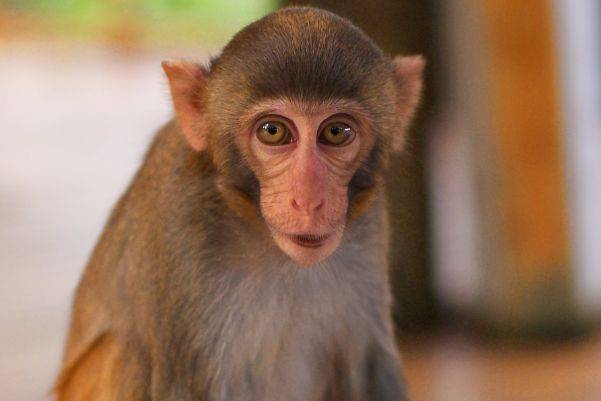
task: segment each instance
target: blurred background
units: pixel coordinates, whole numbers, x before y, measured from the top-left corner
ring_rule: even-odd
[[[395,160],[388,181],[393,228],[390,259],[399,338],[413,401],[597,401],[601,399],[601,180],[601,3],[597,0],[485,0],[478,2],[422,0],[315,0],[310,3],[351,18],[391,54],[424,54],[428,61],[424,104],[411,131],[406,152]],[[159,64],[164,59],[185,57],[203,61],[214,55],[244,25],[277,8],[294,2],[265,0],[0,0],[0,392],[3,401],[45,400],[61,358],[73,290],[110,209],[134,173],[153,132],[172,115],[167,85]]]

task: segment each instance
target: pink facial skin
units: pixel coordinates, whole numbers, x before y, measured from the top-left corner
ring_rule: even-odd
[[[297,264],[307,266],[318,264],[332,254],[340,244],[345,228],[348,204],[347,187],[354,173],[372,145],[373,139],[368,130],[368,122],[363,111],[357,103],[344,100],[339,100],[328,104],[310,105],[280,99],[264,101],[256,105],[242,121],[245,134],[240,136],[239,144],[245,153],[260,183],[261,212],[277,245]],[[285,125],[292,135],[291,143],[279,145],[269,145],[258,140],[257,131],[266,122],[275,121]],[[355,137],[346,144],[341,146],[333,146],[317,141],[320,134],[329,123],[342,123],[352,128]]]

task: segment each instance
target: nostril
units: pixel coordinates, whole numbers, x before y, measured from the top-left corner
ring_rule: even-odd
[[[300,201],[300,202],[293,198],[291,202],[292,207],[296,210],[304,212],[316,212],[322,209],[323,205],[325,204],[324,200],[321,200],[317,202],[313,202],[307,201],[308,202]]]
[[[300,210],[301,208],[301,207],[297,201],[295,200],[297,199],[292,199],[292,207],[297,210]]]
[[[322,200],[315,206],[314,210],[317,211],[319,211],[323,207],[325,202]]]

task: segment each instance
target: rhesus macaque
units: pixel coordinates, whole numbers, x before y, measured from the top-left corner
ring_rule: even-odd
[[[165,62],[176,117],[158,132],[135,179],[114,209],[77,289],[63,366],[54,391],[59,401],[362,401],[367,400],[398,401],[406,398],[390,315],[391,300],[387,272],[387,216],[382,184],[389,153],[402,149],[404,133],[419,100],[424,61],[418,56],[389,58],[363,32],[348,21],[324,10],[304,7],[284,8],[244,28],[207,67],[187,61]]]

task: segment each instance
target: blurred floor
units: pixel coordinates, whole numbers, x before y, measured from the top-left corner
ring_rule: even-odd
[[[414,339],[403,341],[401,348],[407,372],[407,379],[413,396],[412,401],[601,401],[601,336],[572,343],[558,343],[503,346],[479,343],[457,334],[444,334],[427,339]]]
[[[33,401],[45,399],[58,366],[66,327],[71,294],[88,255],[114,202],[132,175],[154,130],[170,117],[167,87],[159,66],[162,55],[137,55],[126,58],[104,49],[68,49],[28,44],[5,45],[0,45],[0,390],[1,401]],[[455,336],[403,342],[409,384],[417,401],[593,401],[601,399],[601,339],[574,344],[520,349],[487,348]]]

